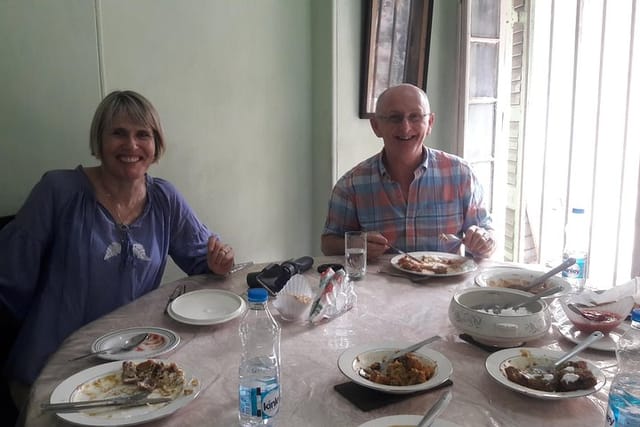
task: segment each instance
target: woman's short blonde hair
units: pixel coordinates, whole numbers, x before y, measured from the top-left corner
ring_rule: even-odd
[[[102,152],[102,135],[105,129],[110,127],[115,116],[122,113],[135,123],[143,125],[152,129],[155,143],[155,154],[154,161],[159,160],[165,150],[165,139],[158,113],[154,106],[143,96],[133,91],[113,91],[104,98],[98,106],[94,114],[90,130],[90,144],[91,154],[100,160]]]

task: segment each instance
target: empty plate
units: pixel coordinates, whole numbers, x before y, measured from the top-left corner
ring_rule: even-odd
[[[177,321],[188,324],[195,325],[212,325],[226,322],[235,318],[242,314],[246,308],[246,302],[238,295],[232,292],[224,290],[216,290],[209,289],[194,291],[184,294],[177,298],[169,305],[168,314]]]

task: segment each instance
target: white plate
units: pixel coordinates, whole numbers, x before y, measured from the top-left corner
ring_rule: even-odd
[[[552,362],[562,356],[564,352],[548,350],[539,348],[523,347],[519,348],[505,349],[493,353],[486,359],[485,366],[490,376],[499,383],[513,390],[528,396],[549,400],[555,400],[587,396],[597,391],[604,386],[606,380],[604,375],[598,367],[586,360],[589,369],[597,379],[597,384],[593,388],[568,392],[552,392],[537,390],[522,386],[509,380],[503,370],[505,368],[510,365],[512,359],[516,359],[522,356],[521,351],[526,350],[530,353],[533,358],[539,358],[548,359]],[[574,358],[571,360],[582,360],[584,359]]]
[[[120,346],[129,338],[140,333],[148,333],[149,335],[145,341],[135,348],[129,351],[110,354],[106,353],[95,356],[108,360],[126,360],[140,358],[150,358],[173,350],[180,343],[180,337],[174,332],[168,329],[153,327],[134,327],[132,328],[124,329],[111,332],[100,337],[94,341],[91,347],[91,351],[95,352],[114,347]]]
[[[515,289],[520,289],[517,287],[503,286],[507,280],[513,283],[527,283],[546,272],[542,271],[531,270],[515,267],[501,267],[499,268],[490,268],[477,274],[474,281],[477,286],[484,287],[503,287]],[[545,281],[545,287],[537,287],[538,290],[547,289],[556,286],[562,286],[562,290],[548,297],[542,298],[557,298],[558,296],[565,295],[572,292],[571,284],[563,278],[557,276],[553,276]]]
[[[405,394],[430,389],[443,383],[451,376],[453,369],[451,362],[445,356],[438,352],[428,348],[424,347],[414,353],[431,360],[436,364],[436,370],[434,375],[426,382],[409,386],[393,386],[380,384],[367,380],[358,374],[358,370],[369,366],[373,362],[382,360],[386,355],[392,352],[409,346],[414,343],[382,343],[377,344],[358,346],[344,351],[338,359],[338,366],[342,373],[357,384],[373,389],[393,394]],[[360,356],[369,352],[380,352],[379,356],[373,358],[369,361],[360,358]]]
[[[58,413],[57,416],[73,424],[89,426],[125,426],[139,424],[167,416],[186,405],[197,397],[201,389],[200,381],[195,379],[187,369],[183,368],[185,375],[185,382],[192,392],[185,395],[180,391],[175,399],[167,403],[127,408],[103,408],[86,411],[70,413]],[[50,397],[50,403],[58,403],[99,399],[113,397],[115,393],[107,387],[99,391],[91,385],[95,381],[113,375],[119,375],[122,370],[122,361],[116,361],[99,365],[82,371],[73,375],[62,382],[55,388]],[[149,397],[160,397],[159,393],[152,393]],[[148,359],[140,359],[133,362],[138,363]],[[168,363],[165,359],[164,363]]]
[[[445,277],[452,276],[456,276],[474,271],[479,267],[473,259],[450,253],[442,252],[426,252],[409,252],[409,254],[419,259],[423,256],[435,256],[450,260],[461,261],[462,263],[458,270],[446,273],[440,274],[432,272],[420,272],[402,268],[398,264],[399,260],[405,256],[404,254],[400,254],[393,257],[390,262],[393,267],[401,271],[417,275],[424,276]]]
[[[588,348],[602,351],[611,351],[615,352],[617,343],[620,337],[630,326],[628,322],[624,321],[616,328],[602,338],[591,344],[590,344]],[[591,334],[580,331],[572,324],[570,320],[566,319],[565,321],[557,325],[557,327],[560,334],[570,341],[577,344],[581,342]]]
[[[174,319],[180,322],[193,325],[212,325],[226,322],[239,316],[246,310],[246,302],[238,295],[230,291],[210,289],[188,292],[175,299],[168,307],[168,314]]]
[[[380,427],[407,426],[414,426],[418,424],[424,416],[420,415],[394,415],[378,418],[361,424],[359,427]],[[434,427],[458,427],[458,425],[448,421],[440,419],[436,419],[431,426]]]

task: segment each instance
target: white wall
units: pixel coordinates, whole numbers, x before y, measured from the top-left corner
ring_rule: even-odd
[[[336,146],[334,162],[334,181],[357,163],[381,150],[382,142],[373,133],[367,120],[358,118],[360,77],[360,58],[362,23],[361,10],[361,2],[352,0],[337,0],[336,18],[337,22],[336,34],[337,88],[335,109],[337,113]],[[436,122],[432,133],[427,141],[427,145],[447,151],[452,150],[455,146],[457,123],[457,98],[456,87],[457,81],[458,17],[458,2],[449,0],[434,0],[434,6],[430,55],[428,69],[427,90],[430,100],[432,110],[436,115]]]
[[[326,213],[328,193],[335,179],[353,165],[381,148],[367,121],[358,118],[361,31],[360,0],[94,0],[7,0],[0,3],[0,67],[3,95],[0,99],[0,216],[15,212],[44,170],[96,164],[88,150],[88,130],[92,114],[103,94],[115,89],[133,88],[148,97],[159,110],[168,138],[168,153],[149,173],[168,179],[180,189],[202,220],[234,246],[239,261],[263,262],[310,254],[319,255],[319,237]],[[441,58],[429,67],[429,88],[436,86],[443,92],[431,97],[433,111],[451,110],[450,83],[452,73],[445,59],[455,54],[455,43],[434,32],[431,49]],[[450,34],[456,23],[449,0],[437,0],[433,26]],[[183,274],[173,267],[164,277],[167,281]]]

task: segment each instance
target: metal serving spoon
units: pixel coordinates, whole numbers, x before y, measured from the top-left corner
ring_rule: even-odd
[[[421,421],[417,425],[416,427],[430,427],[439,415],[446,407],[452,399],[452,394],[451,390],[447,390],[429,410],[425,414]]]
[[[554,362],[553,367],[556,369],[563,363],[585,349],[591,344],[605,336],[601,331],[594,331],[590,336],[583,341],[577,345],[571,350],[562,356]]]
[[[592,319],[588,317],[573,303],[567,303],[567,308],[568,308],[575,313],[579,315],[583,318],[587,320],[592,321]]]
[[[124,341],[122,345],[88,353],[69,360],[73,361],[88,357],[92,355],[104,354],[106,353],[110,354],[128,351],[136,347],[147,339],[149,333],[140,333],[129,338]]]
[[[572,265],[576,262],[575,258],[569,258],[559,265],[555,267],[546,273],[539,276],[530,281],[527,285],[519,289],[525,291],[529,291],[542,284],[548,279],[558,273],[562,271],[566,268]]]

